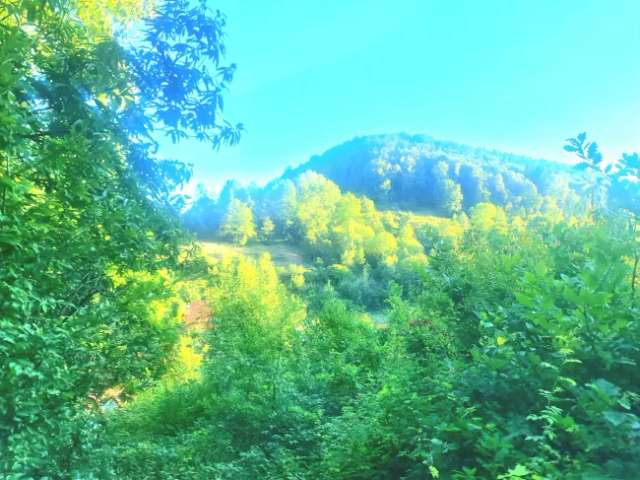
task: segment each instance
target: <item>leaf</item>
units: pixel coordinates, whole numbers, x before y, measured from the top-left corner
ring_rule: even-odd
[[[590,142],[587,152],[587,157],[591,159],[592,160],[594,164],[598,164],[602,161],[603,157],[601,153],[598,150],[598,146],[596,142],[592,142],[591,144]]]
[[[432,477],[432,478],[437,479],[441,476],[440,475],[439,471],[435,466],[431,465],[427,468],[429,468],[429,471]]]
[[[585,162],[580,162],[574,166],[576,169],[584,171],[585,170],[592,168],[592,167],[589,163]]]
[[[620,390],[617,386],[611,383],[606,380],[601,378],[593,382],[590,386],[602,392],[609,397],[615,397],[619,394]]]
[[[532,473],[525,465],[517,464],[516,466],[508,471],[507,474],[498,475],[498,479],[502,480],[513,479],[520,479],[526,477]]]
[[[614,411],[606,411],[602,414],[606,420],[615,427],[617,427],[623,424],[631,418],[628,418],[634,416],[626,413]]]

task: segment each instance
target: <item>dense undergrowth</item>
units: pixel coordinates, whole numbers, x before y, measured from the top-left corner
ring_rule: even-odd
[[[631,280],[635,241],[624,220],[597,221],[540,217],[525,219],[488,218],[477,211],[456,246],[437,239],[427,262],[418,268],[419,284],[393,283],[388,296],[389,322],[380,326],[345,305],[331,288],[317,287],[301,296],[289,294],[266,256],[258,262],[240,258],[211,263],[203,291],[213,307],[213,327],[200,335],[204,355],[200,379],[161,386],[106,417],[105,437],[91,455],[92,472],[117,478],[440,478],[463,479],[524,478],[530,479],[635,478],[639,471],[639,386],[635,370],[639,357],[638,309]]]

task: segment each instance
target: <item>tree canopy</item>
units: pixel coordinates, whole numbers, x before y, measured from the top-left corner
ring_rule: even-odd
[[[189,167],[177,161],[161,159],[156,153],[157,136],[167,134],[178,140],[190,135],[216,146],[237,141],[241,126],[233,126],[221,118],[222,94],[235,68],[222,62],[224,17],[201,4],[180,0],[161,1],[152,11],[146,1],[116,0],[106,2],[9,0],[0,5],[0,250],[0,470],[6,478],[63,478],[92,433],[84,417],[88,400],[115,385],[122,385],[129,394],[159,377],[167,368],[176,339],[178,298],[169,299],[166,307],[157,311],[153,303],[172,296],[172,281],[180,265],[179,253],[185,237],[175,215],[183,200],[172,193],[191,176]],[[131,19],[140,22],[141,40],[127,42],[116,31]]]

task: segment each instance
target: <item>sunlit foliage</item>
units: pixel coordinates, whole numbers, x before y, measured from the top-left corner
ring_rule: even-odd
[[[201,139],[213,147],[236,142],[242,128],[223,119],[221,97],[236,67],[222,63],[224,17],[201,2],[166,0],[152,5],[139,1],[8,0],[0,5],[0,473],[8,479],[261,479],[636,480],[640,471],[640,305],[640,208],[640,160],[636,153],[608,163],[584,133],[568,141],[567,149],[579,156],[579,172],[421,137],[382,137],[349,164],[326,161],[342,154],[340,148],[261,188],[228,182],[216,201],[203,190],[184,222],[200,232],[223,236],[240,245],[223,245],[216,260],[190,242],[177,217],[185,199],[173,193],[191,177],[188,166],[156,156],[157,136]],[[251,239],[255,249],[296,242],[305,261],[277,268],[268,253],[251,260],[240,253]],[[120,28],[137,19],[138,40],[124,42]],[[417,204],[449,217],[441,218],[396,209]],[[387,208],[381,209],[362,193],[370,193]]]
[[[221,226],[221,235],[232,242],[242,246],[252,239],[257,236],[252,212],[249,206],[245,203],[237,199],[233,199],[229,205]]]
[[[190,169],[181,163],[158,158],[154,139],[164,131],[177,139],[189,135],[209,141],[213,146],[236,141],[238,130],[221,119],[221,94],[234,69],[222,63],[224,18],[200,4],[177,0],[158,2],[153,11],[145,1],[8,0],[0,3],[0,475],[4,478],[70,478],[72,466],[83,452],[91,449],[99,427],[95,415],[106,391],[116,389],[123,399],[151,385],[170,368],[178,341],[183,299],[173,288],[187,262],[179,255],[186,238],[175,216],[183,200],[172,193],[190,177]],[[116,29],[148,13],[150,17],[137,23],[140,38],[135,47],[116,35]]]
[[[331,288],[294,286],[303,297],[294,297],[283,287],[267,257],[254,262],[233,257],[210,265],[206,293],[213,311],[213,329],[202,337],[208,346],[200,381],[176,385],[141,399],[110,420],[105,444],[93,454],[92,469],[107,468],[118,478],[154,478],[162,474],[182,478],[307,478],[311,479],[436,478],[492,480],[498,478],[573,480],[588,478],[633,479],[639,468],[638,416],[640,412],[640,387],[633,373],[640,358],[637,347],[640,338],[634,294],[632,255],[637,243],[622,217],[596,223],[587,218],[564,222],[538,215],[527,218],[506,215],[501,208],[488,204],[476,206],[460,243],[433,240],[429,261],[414,265],[421,275],[397,283],[388,292],[388,312],[380,328],[336,298]],[[414,242],[409,228],[398,237],[410,247]]]

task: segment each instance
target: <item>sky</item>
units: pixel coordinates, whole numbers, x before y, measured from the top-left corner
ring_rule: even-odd
[[[565,139],[584,130],[599,143],[606,157],[615,158],[623,152],[640,150],[640,1],[636,0],[466,0],[209,0],[227,16],[226,43],[228,60],[239,67],[225,99],[225,117],[233,123],[242,122],[246,129],[239,145],[215,151],[194,141],[173,145],[167,140],[161,146],[162,155],[194,164],[193,185],[202,182],[214,190],[230,178],[261,183],[280,174],[289,165],[296,165],[358,135],[405,132],[426,134],[435,138],[561,161],[571,161],[562,148]]]

